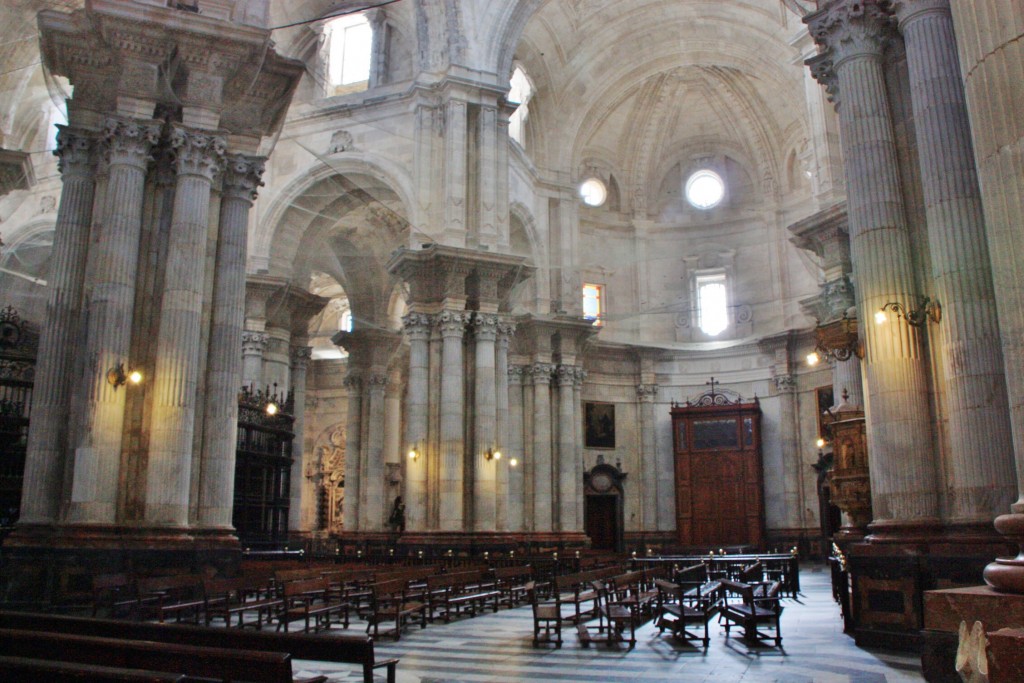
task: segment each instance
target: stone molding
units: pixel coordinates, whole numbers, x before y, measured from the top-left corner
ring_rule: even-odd
[[[266,158],[237,154],[227,156],[225,160],[222,193],[226,196],[252,201],[257,198],[257,188],[263,186],[262,178],[265,168]]]
[[[65,179],[74,176],[91,176],[96,160],[95,152],[97,151],[96,139],[92,134],[58,124],[57,146],[53,153],[57,158],[58,170]]]
[[[268,347],[269,341],[268,334],[261,332],[243,331],[242,336],[242,349],[243,355],[253,355],[262,356]]]
[[[213,178],[224,166],[226,150],[226,141],[221,137],[187,129],[179,126],[174,126],[171,133],[170,146],[174,150],[176,166],[179,176],[186,175],[198,176],[212,182]]]
[[[160,134],[160,125],[156,123],[143,123],[115,118],[111,118],[106,121],[103,132],[103,138],[110,165],[127,165],[136,167],[144,170],[151,159],[153,148],[158,142]]]

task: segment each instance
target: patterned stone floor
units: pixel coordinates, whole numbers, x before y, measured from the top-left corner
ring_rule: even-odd
[[[529,606],[470,618],[447,624],[431,624],[424,630],[414,627],[404,631],[401,641],[382,640],[378,645],[378,657],[399,657],[397,683],[444,683],[510,681],[549,681],[562,683],[596,681],[637,683],[663,681],[683,683],[904,683],[923,680],[918,656],[857,648],[850,637],[843,634],[838,608],[831,597],[828,574],[821,567],[809,566],[801,574],[802,595],[796,600],[786,599],[782,630],[784,649],[750,646],[735,635],[726,640],[724,631],[713,625],[711,644],[707,651],[677,642],[671,635],[660,636],[651,623],[639,630],[635,650],[598,644],[583,650],[573,629],[563,629],[563,648],[532,648],[532,619]],[[297,676],[320,673],[340,682],[360,680],[360,673],[347,665],[297,661],[294,667]],[[356,632],[366,624],[357,622],[349,629]]]

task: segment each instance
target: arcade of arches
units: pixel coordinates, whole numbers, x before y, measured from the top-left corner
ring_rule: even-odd
[[[1019,0],[546,0],[359,3],[337,0],[29,0],[0,7],[0,302],[5,308],[0,366],[4,408],[19,431],[5,431],[3,475],[6,596],[55,586],[17,567],[175,563],[231,564],[244,546],[418,550],[600,547],[654,552],[728,544],[827,553],[834,540],[846,553],[854,581],[858,638],[914,644],[924,624],[921,591],[984,583],[1024,593],[1024,561],[1010,561],[1024,532],[1024,239],[1023,3]],[[736,477],[701,465],[718,456],[744,463]]]

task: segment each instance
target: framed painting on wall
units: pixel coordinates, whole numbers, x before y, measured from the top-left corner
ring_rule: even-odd
[[[584,413],[584,434],[585,448],[615,448],[615,404],[606,403],[586,402]]]

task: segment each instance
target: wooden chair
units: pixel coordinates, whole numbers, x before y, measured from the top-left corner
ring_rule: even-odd
[[[705,649],[709,646],[709,623],[719,611],[721,585],[717,580],[692,589],[670,582],[658,579],[656,583],[659,592],[656,625],[662,634],[667,627],[676,637],[687,640],[701,640]],[[688,631],[686,626],[703,625],[703,636]]]
[[[721,584],[724,594],[720,613],[728,636],[732,625],[742,626],[744,630],[744,637],[750,640],[774,640],[776,646],[780,648],[782,643],[780,619],[783,610],[779,593],[780,584],[776,581],[765,588],[758,586],[727,580],[722,580]],[[771,633],[761,630],[765,628],[770,629]]]
[[[556,649],[561,648],[562,642],[561,626],[562,622],[561,611],[561,605],[556,592],[555,603],[539,603],[538,593],[535,582],[531,581],[526,584],[527,594],[532,606],[533,618],[533,648],[538,647],[541,643],[554,644]]]
[[[393,633],[395,641],[399,641],[402,627],[418,616],[422,629],[427,627],[427,603],[421,600],[413,599],[407,594],[407,579],[399,578],[370,585],[371,595],[370,611],[367,617],[367,634],[372,628],[374,639],[380,638],[380,623],[394,622],[394,628],[384,631],[385,635]]]
[[[638,605],[634,602],[629,602],[616,594],[611,585],[596,579],[592,584],[595,595],[595,608],[598,615],[597,634],[592,634],[584,623],[578,623],[577,628],[581,643],[585,649],[591,642],[604,642],[610,644],[626,642],[630,650],[636,646],[636,628],[638,621]],[[627,626],[631,635],[628,641],[623,637]]]

